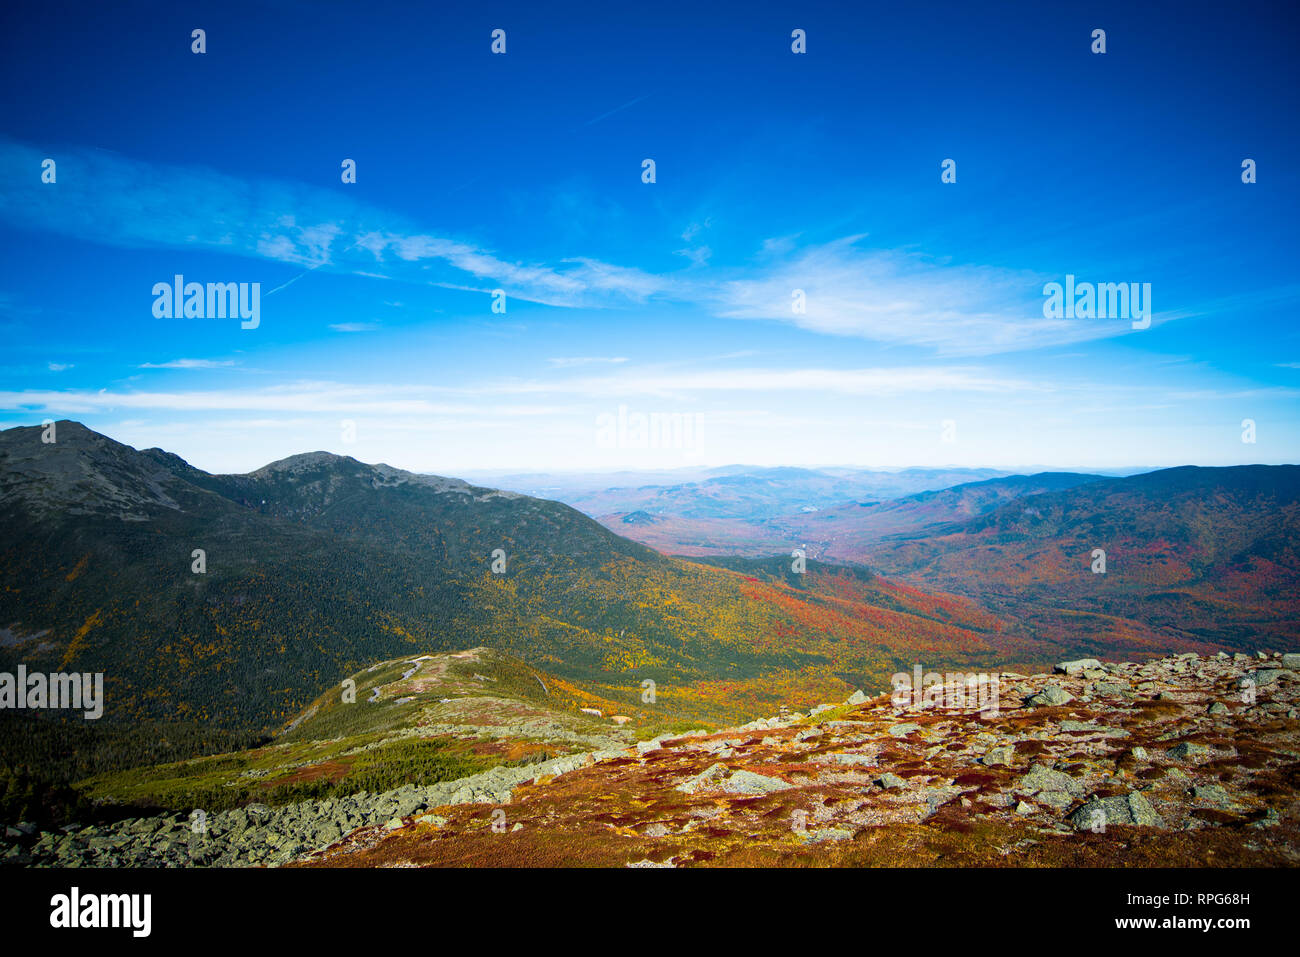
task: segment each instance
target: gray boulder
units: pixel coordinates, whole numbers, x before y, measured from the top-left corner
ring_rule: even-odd
[[[1004,745],[991,748],[978,761],[986,766],[1009,766],[1013,763],[1014,753],[1014,748]]]
[[[1073,696],[1057,685],[1049,684],[1039,692],[1027,698],[1025,703],[1031,707],[1052,706],[1061,706],[1074,700]]]
[[[1125,795],[1094,799],[1087,802],[1067,817],[1067,821],[1078,831],[1093,830],[1099,831],[1112,824],[1124,824],[1165,828],[1166,824],[1141,792],[1135,791]]]
[[[1131,691],[1130,687],[1126,682],[1116,681],[1097,681],[1092,687],[1095,694],[1107,696],[1121,696]]]
[[[1167,750],[1166,754],[1173,759],[1181,761],[1194,761],[1206,757],[1210,754],[1210,749],[1206,746],[1198,743],[1184,741]]]
[[[1034,794],[1045,791],[1062,791],[1077,797],[1082,796],[1083,786],[1068,774],[1052,769],[1044,764],[1039,763],[1032,766],[1029,772],[1022,776],[1016,784],[1014,789],[1017,793]]]
[[[1239,802],[1225,789],[1221,786],[1216,784],[1197,785],[1192,788],[1192,797],[1197,801],[1211,806],[1218,809],[1233,810],[1241,808]]]
[[[677,786],[676,790],[692,794],[705,790],[714,789],[721,786],[721,782],[730,773],[730,769],[724,763],[716,762],[704,771]]]
[[[1054,672],[1060,674],[1073,675],[1078,674],[1086,670],[1100,670],[1102,667],[1101,662],[1094,658],[1086,658],[1072,661],[1062,662],[1055,665]]]
[[[729,792],[750,795],[761,795],[790,788],[792,785],[778,778],[762,775],[745,770],[737,770],[723,785],[723,789]]]

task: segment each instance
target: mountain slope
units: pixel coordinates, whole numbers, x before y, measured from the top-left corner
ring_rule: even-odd
[[[894,608],[882,584],[845,598],[842,575],[819,569],[793,584],[675,560],[613,534],[566,505],[319,453],[292,457],[245,475],[210,475],[159,449],[138,452],[72,422],[60,422],[54,445],[42,445],[38,427],[0,433],[0,565],[6,585],[0,597],[0,668],[24,662],[30,670],[103,671],[108,699],[106,720],[188,721],[203,729],[267,730],[364,663],[410,653],[486,644],[628,705],[639,701],[643,680],[655,680],[666,713],[739,718],[781,693],[812,698],[845,687],[839,674],[882,678],[922,652],[955,656],[952,663],[1006,657],[1040,661],[1060,651],[1031,641],[1008,647],[995,620],[972,605],[918,597]],[[34,748],[27,711],[22,732],[7,737]],[[63,751],[82,761],[97,750],[64,743]],[[496,549],[505,552],[504,574],[491,570]],[[194,571],[195,549],[204,551],[205,571]]]
[[[811,514],[786,517],[771,523],[797,539],[808,542],[812,553],[832,557],[890,536],[913,535],[943,524],[967,520],[991,511],[1016,499],[1051,491],[1063,490],[1104,479],[1099,475],[1057,472],[1007,476],[924,492],[889,501],[848,504]]]
[[[917,535],[897,535],[878,542],[840,543],[821,552],[826,559],[863,561],[919,585],[967,595],[1026,622],[1040,632],[1055,631],[1086,650],[1113,649],[1115,640],[1135,640],[1136,646],[1165,650],[1180,641],[1195,640],[1238,648],[1265,641],[1294,645],[1300,632],[1300,466],[1241,466],[1226,468],[1185,467],[1090,483],[1021,498],[971,520],[938,526]],[[1106,572],[1093,573],[1096,549],[1105,551]]]

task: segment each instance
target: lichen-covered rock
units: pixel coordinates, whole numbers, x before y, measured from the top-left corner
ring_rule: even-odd
[[[1207,757],[1210,753],[1210,748],[1200,743],[1183,741],[1169,749],[1165,752],[1170,758],[1180,761],[1196,761]]]
[[[1086,670],[1101,670],[1101,662],[1094,658],[1086,658],[1072,661],[1061,662],[1055,665],[1054,671],[1059,674],[1073,675],[1078,674]]]
[[[787,789],[793,786],[778,778],[767,776],[744,770],[738,770],[725,781],[722,786],[727,792],[754,795],[759,795]]]
[[[1068,774],[1055,770],[1041,763],[1035,763],[1029,772],[1022,776],[1016,784],[1014,790],[1018,793],[1033,795],[1043,791],[1062,791],[1075,796],[1081,796],[1083,792],[1083,785]]]
[[[1058,706],[1064,705],[1074,700],[1074,696],[1055,684],[1048,684],[1042,690],[1026,699],[1025,703],[1031,707]]]
[[[1110,825],[1121,824],[1165,828],[1166,824],[1141,792],[1133,791],[1126,795],[1097,798],[1087,802],[1067,817],[1067,821],[1077,830],[1102,832]]]

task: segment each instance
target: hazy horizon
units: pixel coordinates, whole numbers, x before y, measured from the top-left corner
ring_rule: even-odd
[[[146,442],[137,444],[73,419],[78,424],[138,450],[157,448],[179,455],[189,464],[212,474],[248,474],[273,463],[301,455],[324,453],[349,457],[367,465],[384,465],[417,474],[439,475],[453,478],[516,479],[629,477],[681,477],[685,480],[698,481],[723,474],[788,469],[833,473],[837,471],[895,473],[911,471],[993,471],[1008,475],[1053,472],[1085,473],[1119,477],[1181,467],[1228,467],[1195,462],[1183,462],[1171,465],[1131,465],[1114,467],[1028,463],[1009,466],[981,464],[971,465],[952,463],[868,466],[842,462],[800,463],[781,461],[770,464],[751,462],[727,462],[657,468],[610,467],[603,469],[577,468],[555,468],[545,469],[522,466],[489,469],[425,470],[408,467],[399,461],[361,458],[354,451],[317,448],[304,448],[284,453],[245,468],[230,470],[214,470],[169,446]],[[39,427],[41,422],[29,423],[1,423],[0,430]],[[1234,465],[1296,465],[1292,462],[1241,462]]]

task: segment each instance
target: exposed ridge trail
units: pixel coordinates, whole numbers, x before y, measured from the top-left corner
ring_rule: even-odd
[[[1300,655],[1176,656],[1143,664],[1062,663],[1056,675],[1000,675],[997,713],[968,709],[897,707],[888,695],[813,710],[820,713],[754,722],[741,728],[648,741],[553,780],[537,778],[515,789],[509,806],[441,808],[437,819],[414,821],[376,839],[342,844],[313,858],[327,866],[527,865],[684,866],[696,864],[1005,865],[1294,865],[1300,862],[1296,792],[1300,755],[1296,716]]]
[[[7,857],[11,863],[180,866],[300,863],[330,866],[529,865],[683,866],[697,864],[960,864],[1296,865],[1300,860],[1297,786],[1300,781],[1300,654],[1202,657],[1188,654],[1142,663],[1066,662],[1052,675],[993,674],[976,701],[961,676],[928,689],[929,703],[856,693],[845,703],[711,733],[699,731],[576,753],[521,767],[500,767],[456,781],[270,808],[251,806],[213,816],[204,835],[192,833],[184,817],[144,818],[68,834],[15,835]]]

